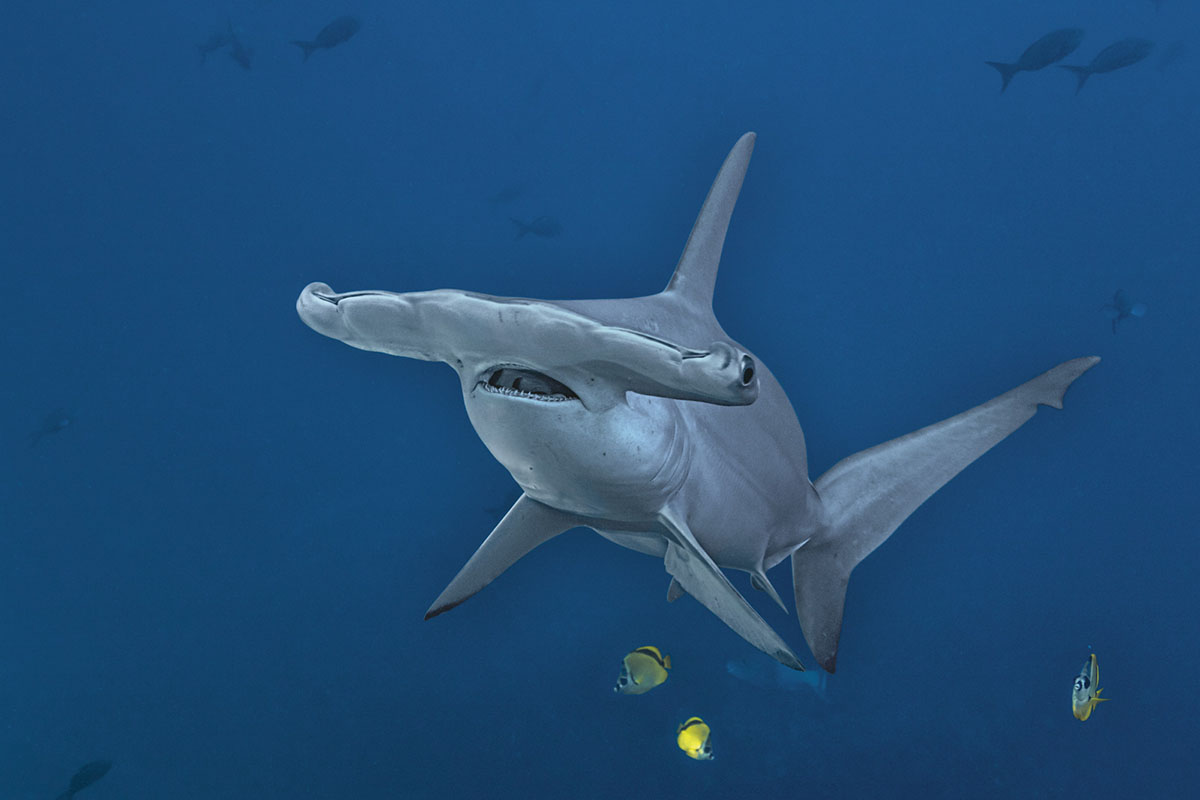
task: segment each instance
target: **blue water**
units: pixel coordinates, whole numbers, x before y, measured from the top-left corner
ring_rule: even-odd
[[[4,274],[0,443],[0,799],[55,798],[83,762],[111,758],[114,769],[80,798],[643,797],[1181,797],[1197,783],[1194,674],[1200,661],[1196,472],[1200,279],[1200,10],[1185,0],[1085,0],[894,3],[530,3],[126,2],[116,5],[60,1],[7,7],[0,59],[0,266]],[[618,298],[662,288],[726,150],[747,129],[760,135],[725,250],[714,307],[725,328],[774,370],[804,424],[813,478],[844,456],[976,405],[1071,356],[1104,357],[1067,395],[951,482],[853,573],[838,664],[825,692],[773,692],[730,675],[725,664],[757,653],[689,597],[668,606],[663,565],[579,529],[535,551],[466,605],[427,623],[421,615],[516,497],[515,485],[473,434],[449,368],[353,350],[306,329],[293,310],[299,289],[316,279],[342,290],[462,288],[509,296]],[[1057,67],[1017,75],[1006,93],[985,60],[1013,60],[1042,33],[1072,25],[1088,31],[1071,64],[1128,35],[1159,43],[1146,62],[1092,79],[1076,97],[1073,77]],[[641,698],[611,693],[622,655],[648,643],[673,656],[668,683]],[[1110,701],[1081,724],[1069,712],[1070,683],[1092,649]],[[357,36],[304,62],[293,44],[346,12],[363,21]],[[694,714],[712,725],[716,761],[692,762],[674,745],[675,726]],[[219,49],[201,62],[195,47],[230,22],[254,55],[248,71]],[[798,623],[732,578],[810,665]],[[1120,288],[1149,309],[1113,333],[1102,307]],[[562,224],[559,236],[516,238],[512,221],[547,215]],[[57,408],[72,424],[29,443]],[[791,605],[786,566],[771,575]]]

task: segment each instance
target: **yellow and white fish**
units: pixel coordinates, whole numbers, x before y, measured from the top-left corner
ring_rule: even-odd
[[[1074,680],[1072,695],[1072,708],[1074,716],[1081,721],[1087,720],[1095,706],[1108,699],[1100,697],[1098,661],[1096,655],[1092,653],[1089,660],[1085,662],[1079,674]]]
[[[666,681],[671,664],[670,657],[662,655],[658,648],[651,646],[644,646],[636,649],[625,656],[623,660],[617,685],[614,687],[614,691],[622,694],[633,695],[643,694]]]
[[[711,741],[711,731],[708,725],[699,717],[691,717],[677,729],[677,745],[690,757],[696,760],[710,760],[714,758]]]

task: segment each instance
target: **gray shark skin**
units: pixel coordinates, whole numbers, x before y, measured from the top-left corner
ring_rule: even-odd
[[[765,571],[791,556],[796,607],[805,638],[821,667],[834,672],[848,575],[860,560],[881,544],[910,513],[959,471],[1034,415],[1039,403],[1059,407],[1067,387],[1099,359],[1075,358],[970,411],[838,462],[814,484],[808,479],[805,438],[788,398],[767,367],[725,333],[712,312],[713,291],[725,234],[753,149],[755,134],[746,134],[735,144],[711,188],[667,288],[656,295],[626,299],[558,301],[505,298],[452,290],[400,294],[380,291],[337,293],[321,282],[305,287],[296,304],[300,316],[313,330],[361,349],[447,363],[457,371],[469,419],[491,453],[506,467],[524,492],[426,613],[427,620],[467,600],[539,544],[577,526],[589,527],[619,545],[663,559],[671,578],[668,600],[689,593],[754,646],[791,668],[804,669],[794,652],[729,582],[721,569],[748,571],[755,586],[783,606]]]

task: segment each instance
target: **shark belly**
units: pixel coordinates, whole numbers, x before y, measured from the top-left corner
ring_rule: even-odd
[[[530,498],[559,510],[598,520],[608,520],[652,531],[659,512],[684,482],[690,464],[689,438],[682,434],[677,401],[629,393],[625,401],[598,413],[587,410],[578,400],[551,402],[495,394],[475,387],[463,393],[469,418],[481,440]]]
[[[758,364],[762,390],[757,403],[738,409],[691,403],[681,409],[688,429],[705,431],[704,446],[696,446],[686,480],[675,499],[696,539],[718,566],[751,572],[771,568],[823,528],[824,509],[808,477],[806,446],[803,432],[786,394],[761,360]]]

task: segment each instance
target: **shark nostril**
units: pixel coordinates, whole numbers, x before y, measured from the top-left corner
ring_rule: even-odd
[[[747,386],[754,380],[755,372],[753,360],[749,356],[744,356],[742,362],[742,384]]]

